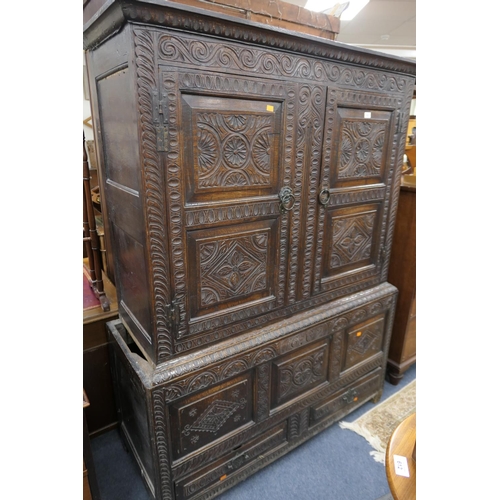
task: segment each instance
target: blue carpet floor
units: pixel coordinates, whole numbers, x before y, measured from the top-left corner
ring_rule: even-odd
[[[241,483],[219,496],[219,500],[376,500],[390,493],[383,464],[375,462],[369,453],[372,449],[364,438],[351,431],[342,429],[335,423],[330,427]],[[141,480],[140,471],[131,454],[125,451],[117,430],[114,430],[92,439],[92,449],[101,496],[101,500],[152,500]],[[378,405],[417,377],[415,364],[405,374],[399,385],[394,386],[385,381],[383,395]],[[376,406],[372,403],[368,402],[342,420],[351,422]]]

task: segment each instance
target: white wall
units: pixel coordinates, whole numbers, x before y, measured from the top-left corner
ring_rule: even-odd
[[[82,86],[83,108],[83,116],[82,120],[86,120],[87,118],[91,116],[91,112],[90,101],[85,99],[85,95],[84,86],[85,85],[84,80],[86,75],[85,54],[83,54],[82,82]],[[94,136],[92,127],[85,124],[84,123],[83,128],[85,135],[86,140],[93,140]]]

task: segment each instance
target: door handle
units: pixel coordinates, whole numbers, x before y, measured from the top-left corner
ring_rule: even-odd
[[[295,197],[290,187],[286,186],[281,189],[278,196],[279,196],[280,203],[279,208],[281,213],[283,214],[287,211],[292,210],[295,205]]]
[[[330,191],[328,188],[325,188],[321,190],[318,196],[318,199],[319,203],[325,207],[328,206],[329,201],[331,196]]]

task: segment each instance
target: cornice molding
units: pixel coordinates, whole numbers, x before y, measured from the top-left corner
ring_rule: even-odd
[[[105,40],[119,31],[126,22],[152,25],[186,32],[195,33],[247,43],[316,57],[333,61],[345,62],[356,65],[412,75],[416,74],[416,61],[356,47],[310,35],[287,30],[190,6],[157,0],[109,0],[84,26],[84,49],[93,50]]]

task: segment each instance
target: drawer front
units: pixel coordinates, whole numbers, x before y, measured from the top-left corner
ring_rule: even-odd
[[[189,498],[206,488],[218,483],[226,480],[232,475],[243,468],[252,464],[257,460],[264,458],[265,454],[273,451],[287,442],[287,422],[285,421],[234,450],[229,454],[221,458],[216,462],[192,475],[176,482],[175,492],[177,500],[183,500]]]
[[[253,408],[252,387],[252,374],[248,372],[242,375],[224,383],[210,388],[193,396],[184,399],[170,406],[171,428],[175,430],[173,434],[173,453],[174,459],[184,456],[238,429],[252,421]]]
[[[367,399],[375,394],[381,385],[382,370],[379,367],[375,372],[362,378],[354,384],[343,389],[335,394],[331,397],[317,405],[311,408],[310,421],[310,425],[313,425],[328,417],[341,413],[346,414],[361,404]]]
[[[358,364],[363,362],[382,351],[385,322],[384,315],[374,317],[347,330],[346,343],[346,350],[343,370],[347,370]]]
[[[273,409],[299,396],[304,394],[327,380],[330,338],[327,338],[320,341],[288,354],[277,359],[272,363],[272,385],[271,408]]]

